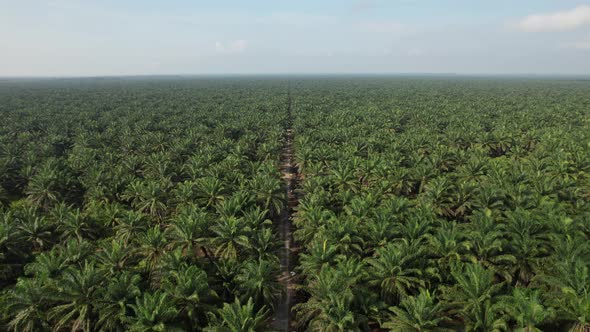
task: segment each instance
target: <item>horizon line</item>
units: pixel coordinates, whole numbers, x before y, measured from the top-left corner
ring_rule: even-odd
[[[546,77],[552,78],[557,77],[576,77],[574,78],[586,77],[590,78],[590,73],[579,74],[569,73],[488,73],[484,72],[478,73],[430,72],[389,72],[385,73],[369,72],[309,72],[291,73],[287,72],[281,73],[267,73],[263,72],[257,73],[249,73],[229,72],[227,73],[194,73],[130,74],[84,75],[10,75],[4,76],[0,75],[0,80],[13,79],[79,79],[102,78],[145,78],[152,77],[156,78],[177,77],[236,77],[291,76],[354,76],[366,77],[371,76],[416,76],[459,77],[511,77],[515,78]]]

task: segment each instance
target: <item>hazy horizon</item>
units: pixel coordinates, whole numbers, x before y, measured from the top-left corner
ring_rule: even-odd
[[[262,0],[243,2],[236,0],[223,0],[212,3],[203,1],[172,0],[164,3],[153,0],[144,1],[52,0],[45,1],[27,0],[16,2],[0,0],[3,9],[0,15],[0,77],[65,77],[258,75],[393,75],[542,76],[585,76],[590,74],[590,2],[570,0],[474,1],[462,0],[379,0],[315,1],[307,0],[295,2]]]
[[[478,78],[500,78],[533,79],[537,78],[558,79],[567,78],[576,79],[590,79],[590,74],[585,74],[539,73],[476,73],[468,74],[446,73],[376,73],[353,72],[327,73],[317,72],[315,73],[216,73],[200,74],[202,73],[140,74],[106,75],[44,75],[0,76],[0,80],[50,80],[73,79],[115,79],[168,78],[193,78],[197,79],[204,78],[226,78],[257,77],[261,78],[288,77],[302,78],[313,77],[326,77],[345,78],[349,77],[368,78],[372,77],[395,78],[455,78],[459,79]]]

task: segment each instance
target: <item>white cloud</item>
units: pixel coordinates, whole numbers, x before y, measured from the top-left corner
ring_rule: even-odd
[[[247,50],[248,45],[248,41],[244,39],[239,39],[229,42],[230,43],[225,43],[220,41],[216,41],[215,44],[215,51],[218,53],[227,54],[231,54],[242,53]]]
[[[582,5],[570,10],[552,13],[538,14],[530,15],[518,22],[518,27],[523,30],[529,32],[561,31],[571,30],[586,25],[590,25],[590,6],[586,5]]]

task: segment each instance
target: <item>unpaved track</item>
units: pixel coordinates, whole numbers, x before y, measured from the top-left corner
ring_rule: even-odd
[[[288,118],[285,130],[285,143],[282,154],[281,167],[282,176],[285,184],[284,187],[286,191],[287,203],[281,214],[278,227],[283,246],[280,252],[280,259],[281,273],[279,280],[284,288],[284,293],[276,309],[275,315],[271,326],[279,331],[288,331],[293,330],[293,322],[291,318],[291,312],[295,291],[292,282],[293,277],[292,272],[294,267],[293,250],[292,246],[293,244],[291,224],[293,212],[298,202],[295,190],[298,177],[298,172],[293,160],[293,138],[291,110],[291,96],[289,90],[288,103]]]

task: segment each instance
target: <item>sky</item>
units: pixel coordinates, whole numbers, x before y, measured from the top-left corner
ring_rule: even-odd
[[[590,74],[590,1],[550,0],[219,0],[212,1],[187,0],[0,0],[0,76],[96,76],[185,74],[381,73],[532,74]]]

